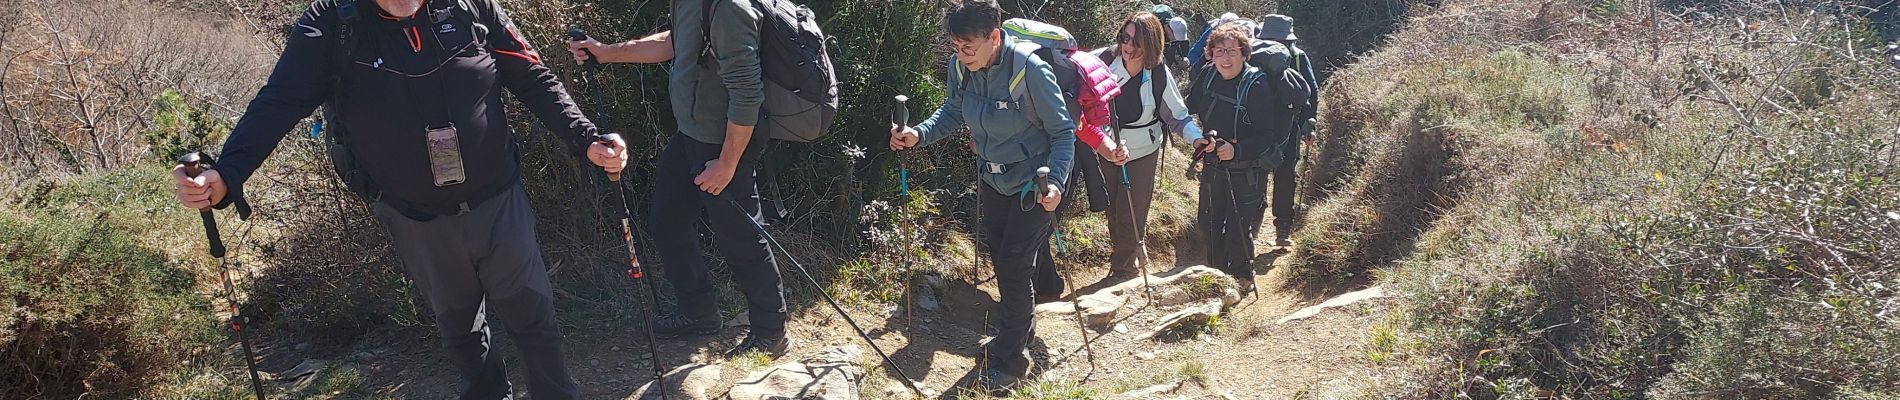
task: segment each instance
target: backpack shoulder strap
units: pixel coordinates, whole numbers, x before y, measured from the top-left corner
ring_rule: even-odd
[[[339,21],[335,29],[336,33],[332,41],[331,68],[332,92],[331,100],[333,106],[342,99],[344,79],[349,68],[354,63],[354,52],[358,46],[359,36],[354,30],[361,22],[361,15],[356,0],[335,0],[335,12]]]
[[[1012,99],[1019,102],[1026,96],[1027,89],[1024,83],[1029,66],[1029,58],[1033,56],[1035,48],[1040,48],[1032,43],[1021,42],[1017,43],[1006,43],[1007,56],[1012,58],[1011,65],[1013,72],[1008,88]]]
[[[1172,82],[1172,76],[1169,74],[1165,64],[1158,64],[1148,69],[1147,74],[1151,82],[1149,83],[1150,87],[1151,96],[1157,107],[1157,119],[1164,120],[1172,119],[1174,115],[1166,99],[1165,94],[1166,85]]]
[[[712,65],[711,38],[711,28],[713,21],[713,14],[716,10],[717,5],[725,0],[704,0],[704,5],[702,11],[702,24],[700,27],[701,31],[702,47],[700,54],[702,66]]]
[[[1242,74],[1242,79],[1237,89],[1236,106],[1244,110],[1244,105],[1250,90],[1261,79],[1269,74],[1257,67],[1249,66]]]

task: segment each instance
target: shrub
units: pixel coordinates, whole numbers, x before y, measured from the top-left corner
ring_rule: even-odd
[[[1299,241],[1294,268],[1327,271],[1368,243],[1377,255],[1394,255],[1387,267],[1371,266],[1405,300],[1408,322],[1401,333],[1425,344],[1406,378],[1386,389],[1409,398],[1643,397],[1858,398],[1889,396],[1900,381],[1874,354],[1894,353],[1900,253],[1892,238],[1900,231],[1900,185],[1894,184],[1893,110],[1900,102],[1883,61],[1856,51],[1879,43],[1852,14],[1731,8],[1720,14],[1687,13],[1680,19],[1657,20],[1647,36],[1606,36],[1654,14],[1591,2],[1524,4],[1475,0],[1449,3],[1417,18],[1386,48],[1340,74],[1328,94],[1328,115],[1371,116],[1354,130],[1321,137],[1329,149],[1310,167],[1341,178]],[[1445,159],[1462,184],[1434,186],[1426,198],[1381,195],[1432,177],[1429,169],[1394,168],[1393,156],[1407,153],[1420,126],[1448,130],[1457,151]],[[1376,235],[1396,235],[1376,223],[1425,212],[1415,240],[1375,243]],[[1797,37],[1795,45],[1768,46],[1763,39]],[[1393,200],[1413,206],[1381,208]]]
[[[0,398],[71,398],[83,396],[136,397],[205,348],[222,348],[224,336],[218,335],[210,304],[195,291],[203,285],[182,262],[206,263],[202,256],[181,262],[146,246],[145,229],[129,228],[127,222],[147,219],[133,201],[125,207],[98,207],[63,201],[31,209],[0,208],[0,355]],[[26,194],[63,199],[77,192],[115,192],[123,178],[158,173],[156,168],[143,168],[107,177],[50,184]]]

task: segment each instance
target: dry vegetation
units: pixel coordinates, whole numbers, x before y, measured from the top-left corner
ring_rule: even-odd
[[[1894,181],[1899,159],[1894,71],[1862,8],[1838,2],[1800,2],[1778,6],[1712,2],[1652,9],[1614,1],[1459,1],[1419,12],[1387,47],[1336,76],[1326,93],[1318,158],[1305,171],[1329,191],[1307,194],[1319,203],[1300,236],[1294,262],[1312,285],[1376,276],[1404,294],[1411,321],[1403,328],[1403,362],[1417,372],[1386,390],[1389,396],[1424,398],[1640,397],[1843,398],[1894,396],[1893,354],[1900,354],[1900,305],[1893,288],[1900,283],[1900,185]]]
[[[1301,20],[1302,46],[1334,68],[1323,98],[1321,144],[1310,150],[1302,197],[1312,208],[1290,256],[1292,277],[1313,294],[1378,282],[1402,295],[1403,317],[1375,332],[1377,362],[1403,371],[1375,396],[1413,398],[1875,398],[1899,396],[1893,356],[1899,354],[1900,176],[1900,89],[1876,31],[1893,17],[1845,2],[1672,1],[1657,6],[1617,0],[1313,1],[1183,0],[1174,7],[1196,25],[1225,9],[1256,17],[1272,6]],[[0,194],[0,397],[234,397],[244,389],[235,346],[214,327],[223,303],[190,212],[172,207],[161,165],[179,151],[216,147],[270,67],[279,27],[302,8],[300,1],[0,1],[0,177],[32,177]],[[812,1],[835,40],[847,102],[837,131],[823,142],[780,146],[767,198],[783,210],[774,227],[832,290],[863,306],[900,303],[906,275],[885,267],[909,258],[947,262],[929,267],[952,278],[970,274],[976,252],[960,229],[974,222],[969,153],[958,142],[902,157],[881,150],[886,98],[902,92],[927,105],[942,97],[936,2],[901,0]],[[318,356],[356,351],[366,336],[428,343],[429,324],[362,204],[336,186],[315,140],[293,133],[251,191],[260,214],[248,224],[228,219],[227,235],[259,226],[251,240],[227,240],[254,266],[239,288],[277,344],[312,343]],[[607,223],[605,182],[561,153],[534,119],[514,119],[524,141],[529,182],[566,325],[626,329],[637,321]],[[629,38],[663,26],[664,1],[509,1],[529,41],[548,47],[572,24],[604,38]],[[610,121],[649,151],[670,124],[658,67],[617,66],[603,70],[601,98],[569,87],[583,101],[604,101]],[[1075,26],[1086,43],[1104,43],[1121,16],[1143,4],[1093,0],[1070,2],[1004,1],[1006,10]],[[1158,252],[1193,253],[1190,189],[1165,180],[1149,241]],[[1106,256],[1099,215],[1078,213],[1066,222],[1069,256],[1096,262]],[[1032,398],[1090,397],[1085,389],[1052,384],[1029,391]],[[910,168],[915,197],[895,207],[898,166]],[[896,225],[919,225],[919,238],[941,245],[903,248]],[[348,374],[322,387],[353,394],[363,378]],[[810,288],[790,282],[797,308],[817,306]],[[579,73],[564,57],[548,57],[565,77]],[[646,182],[635,180],[635,201],[645,197]]]

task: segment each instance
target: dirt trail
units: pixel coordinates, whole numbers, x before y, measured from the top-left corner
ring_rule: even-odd
[[[1366,349],[1367,338],[1387,317],[1385,299],[1328,310],[1310,318],[1279,324],[1276,320],[1327,298],[1307,297],[1287,285],[1285,249],[1259,245],[1259,293],[1246,298],[1201,335],[1165,341],[1136,339],[1142,332],[1093,331],[1097,368],[1092,374],[1085,356],[1080,354],[1081,334],[1074,318],[1041,317],[1031,351],[1042,370],[1042,382],[1081,384],[1086,398],[1118,398],[1117,393],[1181,382],[1179,387],[1152,398],[1219,399],[1356,398],[1379,374]],[[935,397],[971,399],[979,396],[945,394],[967,378],[977,359],[989,310],[995,309],[994,283],[976,286],[951,278],[938,311],[919,310],[906,321],[901,308],[848,307],[854,317],[919,385]],[[300,389],[291,398],[452,398],[456,381],[453,371],[442,360],[433,338],[366,339],[358,352],[332,359],[340,367],[303,384],[283,383],[284,389]],[[651,361],[642,334],[631,325],[621,330],[567,326],[569,365],[586,398],[627,398],[651,377]],[[795,312],[792,332],[795,348],[780,363],[833,346],[863,344],[844,321],[820,303]],[[723,360],[714,355],[736,343],[740,329],[728,329],[721,337],[662,342],[662,359],[669,368],[691,362],[720,363],[726,384],[768,365],[760,360]],[[902,394],[893,374],[874,370],[865,393],[877,398]],[[348,370],[362,376],[355,389],[328,393],[319,390],[325,374]],[[267,371],[286,371],[303,359],[292,349],[280,349],[265,365]],[[1104,268],[1080,268],[1074,277],[1080,284],[1100,280]],[[503,354],[515,354],[507,338],[496,331]],[[1155,255],[1156,265],[1175,265],[1173,254]],[[517,385],[526,385],[519,368],[511,368]],[[878,363],[875,355],[864,347],[867,365]],[[1327,297],[1357,287],[1325,290]]]

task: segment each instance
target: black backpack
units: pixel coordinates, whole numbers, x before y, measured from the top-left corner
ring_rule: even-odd
[[[713,12],[718,4],[734,1],[750,1],[763,13],[760,29],[760,64],[764,87],[764,108],[771,138],[796,142],[813,142],[826,134],[838,111],[838,83],[825,43],[827,39],[811,10],[790,0],[708,0],[703,14],[702,37],[707,48],[701,52],[702,65],[711,66],[710,36]]]

